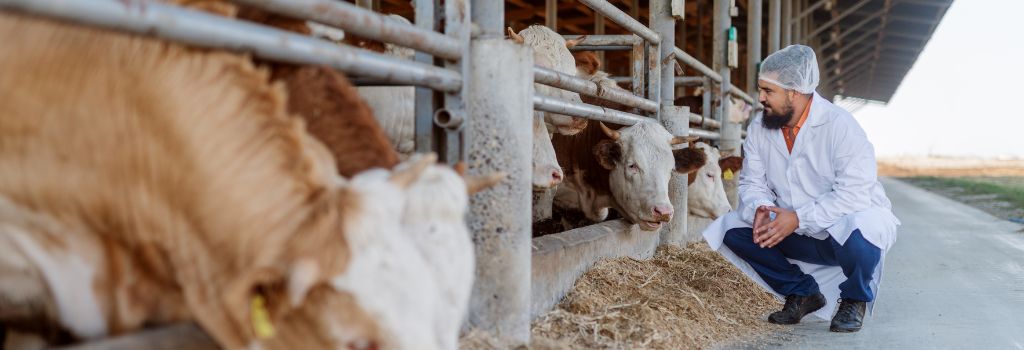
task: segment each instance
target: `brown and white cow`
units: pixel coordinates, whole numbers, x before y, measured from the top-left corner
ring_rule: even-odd
[[[702,142],[692,143],[690,147],[702,150],[707,158],[707,163],[696,172],[689,174],[687,198],[688,206],[687,230],[692,233],[691,237],[699,237],[699,233],[714,220],[732,210],[723,183],[723,179],[737,177],[742,166],[742,157],[734,156],[725,156],[716,148]]]
[[[51,325],[81,340],[132,331],[141,327],[194,318],[222,347],[239,348],[261,344],[269,348],[409,347],[440,348],[435,294],[446,293],[431,273],[432,265],[402,227],[411,192],[431,169],[426,161],[392,172],[380,170],[346,180],[338,175],[330,152],[306,132],[302,120],[287,113],[285,86],[269,83],[269,74],[241,55],[190,49],[156,40],[7,14],[0,14],[0,125],[0,245],[5,250],[0,262],[0,321],[9,326]],[[426,184],[447,191],[464,191],[466,186],[454,180]],[[458,211],[466,204],[457,200],[449,210]],[[381,292],[382,284],[397,289]]]
[[[554,205],[568,209],[580,209],[592,221],[603,221],[607,216],[609,208],[615,208],[626,220],[640,225],[642,230],[653,231],[672,218],[673,207],[669,199],[668,189],[671,172],[690,173],[704,165],[706,157],[702,150],[687,148],[673,151],[671,145],[687,142],[691,139],[671,136],[658,122],[645,121],[615,131],[601,123],[592,123],[578,135],[570,136],[555,135],[554,143],[559,162],[566,168],[567,180],[559,189]]]
[[[600,70],[601,66],[599,58],[595,52],[589,51],[581,51],[573,54],[576,61],[577,72],[577,76],[588,80],[597,84],[599,89],[613,89],[624,90],[614,80],[610,79],[610,75],[606,72]],[[585,95],[581,95],[581,100],[585,103],[620,110],[628,110],[628,107],[615,102],[605,100],[598,98]]]
[[[554,70],[558,72],[575,76],[577,71],[574,58],[568,49],[582,41],[583,37],[573,40],[566,40],[560,35],[545,26],[533,25],[516,34],[511,27],[507,29],[509,36],[516,42],[527,46],[533,49],[534,63],[538,66]],[[565,135],[573,135],[583,130],[588,124],[588,119],[547,112],[535,111],[535,115],[543,118],[550,132]],[[577,103],[581,102],[579,94],[569,91],[541,84],[534,83],[535,93]]]

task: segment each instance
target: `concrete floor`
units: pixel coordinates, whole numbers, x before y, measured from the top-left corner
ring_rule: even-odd
[[[894,206],[894,212],[902,222],[897,242],[889,253],[873,316],[867,318],[863,329],[859,333],[841,334],[828,332],[829,322],[812,316],[783,332],[751,341],[721,345],[725,349],[777,348],[810,349],[836,348],[881,349],[1024,349],[1024,226],[999,219],[981,211],[894,179],[882,179],[883,184]]]

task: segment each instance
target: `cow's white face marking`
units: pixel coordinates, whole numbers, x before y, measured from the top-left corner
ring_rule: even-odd
[[[345,219],[345,232],[353,255],[348,270],[332,279],[332,285],[337,290],[351,293],[361,308],[376,321],[384,336],[384,348],[451,349],[457,348],[458,335],[468,304],[475,269],[474,248],[463,217],[469,205],[466,184],[452,169],[440,166],[429,166],[406,188],[399,188],[388,180],[389,172],[381,170],[368,171],[358,175],[347,185],[360,196],[360,212],[354,217]],[[357,335],[336,331],[335,337],[348,337],[339,340],[348,345],[358,341]],[[401,171],[419,159],[414,155],[409,161],[398,166],[395,171]]]
[[[725,191],[722,178],[722,170],[719,164],[720,152],[716,149],[702,142],[697,142],[695,147],[702,149],[707,157],[707,163],[695,173],[690,175],[696,177],[693,183],[688,186],[688,212],[694,215],[707,218],[715,219],[725,214],[731,210]]]
[[[533,132],[532,137],[533,141],[532,162],[532,186],[534,190],[541,190],[554,187],[560,183],[564,177],[564,173],[557,161],[550,134],[544,121],[535,113],[533,124]]]
[[[675,160],[669,143],[672,137],[661,125],[653,122],[643,122],[619,130],[620,137],[617,142],[621,147],[621,157],[615,162],[615,166],[610,172],[609,178],[611,191],[620,213],[630,221],[639,225],[643,230],[656,230],[662,223],[654,216],[653,207],[665,207],[671,212],[672,205],[669,199],[668,190],[669,179],[675,167]]]
[[[402,217],[403,231],[407,238],[416,245],[433,274],[439,292],[438,299],[430,303],[434,308],[433,324],[438,347],[442,349],[457,349],[460,327],[467,312],[475,271],[475,250],[465,218],[469,203],[465,180],[448,167],[436,166],[427,169],[420,178],[409,187],[405,211]]]
[[[2,224],[0,228],[0,236],[4,236],[27,261],[35,266],[44,280],[51,298],[56,305],[57,316],[61,325],[77,337],[84,338],[97,338],[108,334],[106,318],[102,311],[94,288],[95,266],[102,258],[98,256],[82,256],[81,253],[97,253],[80,242],[64,242],[76,245],[74,250],[60,250],[46,249],[33,239],[32,235],[23,228],[10,224]]]

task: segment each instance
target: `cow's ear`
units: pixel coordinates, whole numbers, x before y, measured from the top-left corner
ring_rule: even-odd
[[[742,165],[743,159],[742,157],[734,156],[728,156],[730,157],[725,157],[719,160],[719,164],[724,173],[725,170],[730,170],[735,173],[742,169]]]
[[[614,169],[615,163],[620,161],[622,157],[622,152],[621,145],[614,141],[605,139],[601,141],[596,145],[594,147],[593,151],[594,155],[601,166],[608,170]]]
[[[694,172],[702,167],[706,164],[707,157],[704,151],[699,148],[685,148],[683,149],[673,150],[673,154],[675,161],[675,171],[686,174]]]

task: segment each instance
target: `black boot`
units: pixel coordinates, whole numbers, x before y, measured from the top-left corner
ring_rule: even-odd
[[[769,322],[776,324],[797,324],[804,316],[821,308],[826,305],[825,297],[820,293],[809,296],[801,296],[791,295],[786,297],[786,302],[782,310],[772,313],[768,318]]]
[[[835,332],[856,332],[861,329],[866,309],[866,302],[841,299],[838,307],[838,311],[831,321],[830,331]]]

